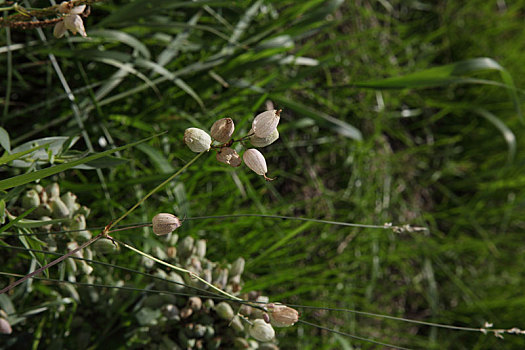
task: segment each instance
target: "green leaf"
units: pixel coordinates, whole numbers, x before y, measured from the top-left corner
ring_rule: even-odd
[[[59,154],[64,151],[64,148],[70,148],[78,141],[79,137],[77,136],[73,137],[65,136],[60,136],[56,137],[48,137],[29,141],[21,145],[14,148],[12,152],[18,153],[30,150],[35,150],[26,154],[31,153],[31,159],[38,159],[37,164],[44,164],[49,162],[51,157],[57,156]],[[13,160],[11,165],[15,167],[27,167],[34,163],[33,161]],[[40,146],[44,145],[45,149],[41,148],[35,148],[35,146]]]
[[[10,227],[15,225],[26,216],[28,215],[36,209],[36,207],[29,209],[17,217],[14,217],[10,215],[10,222],[0,228],[0,233],[5,231],[10,228]]]
[[[0,165],[3,164],[7,163],[13,160],[17,159],[26,155],[36,150],[41,149],[51,144],[49,143],[41,145],[40,145],[28,150],[8,155],[9,154],[3,155],[5,156],[0,157]]]
[[[73,167],[76,169],[91,170],[99,168],[106,168],[115,167],[119,165],[123,164],[129,161],[129,160],[124,158],[112,156],[104,156],[104,157],[91,161],[88,162],[84,164]]]
[[[139,40],[129,34],[122,31],[114,30],[110,30],[99,29],[95,30],[91,30],[88,35],[95,38],[98,37],[109,41],[114,40],[125,44],[133,48],[139,52],[148,60],[151,56],[151,55],[147,47]]]
[[[0,190],[22,185],[39,179],[47,177],[72,168],[78,165],[86,163],[103,157],[115,152],[127,149],[134,146],[151,139],[159,135],[159,134],[152,136],[127,145],[119,147],[103,152],[99,153],[74,161],[54,166],[30,173],[20,175],[0,181]]]
[[[10,140],[8,132],[4,129],[5,128],[0,127],[0,146],[1,146],[9,153],[11,152],[10,145]]]
[[[473,111],[478,114],[494,125],[502,134],[507,144],[508,148],[508,161],[509,163],[513,161],[515,157],[517,145],[516,140],[516,136],[508,126],[504,123],[500,119],[490,112],[481,108],[477,108]]]
[[[4,199],[0,199],[0,224],[4,224],[5,222],[6,213],[5,210],[6,207]]]
[[[495,60],[490,58],[482,57],[467,60],[428,69],[402,76],[356,83],[351,85],[359,87],[382,89],[424,88],[470,83],[471,84],[493,84],[503,86],[508,90],[516,111],[521,121],[524,122],[516,87],[510,73]],[[466,75],[475,72],[485,71],[490,70],[498,71],[504,84],[502,85],[492,81],[466,77]]]
[[[137,150],[138,149],[146,154],[150,159],[155,168],[161,173],[173,173],[175,170],[170,163],[164,156],[163,154],[156,149],[152,147],[147,144],[142,144],[137,146]]]
[[[270,94],[272,99],[280,103],[279,107],[283,109],[289,108],[303,116],[307,116],[328,126],[338,133],[344,136],[358,141],[362,141],[362,134],[358,129],[347,123],[323,112],[313,109],[295,101],[290,100],[278,95]]]

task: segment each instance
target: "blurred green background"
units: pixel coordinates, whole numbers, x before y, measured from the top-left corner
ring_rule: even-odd
[[[34,139],[53,136],[81,136],[73,150],[100,152],[163,132],[160,136],[114,155],[128,160],[100,170],[69,170],[41,180],[44,185],[56,181],[91,209],[88,226],[105,226],[194,156],[181,140],[187,127],[209,128],[218,118],[231,117],[236,123],[236,138],[249,132],[254,115],[266,110],[268,101],[282,110],[278,141],[262,150],[268,164],[269,183],[243,166],[233,169],[217,162],[214,153],[204,154],[198,161],[124,220],[126,224],[148,222],[158,212],[170,212],[182,217],[254,213],[325,219],[351,223],[426,226],[429,232],[355,228],[309,222],[251,217],[186,221],[177,233],[207,240],[209,259],[230,262],[242,255],[247,261],[243,291],[260,290],[272,300],[293,304],[359,310],[431,322],[478,328],[490,321],[497,328],[525,327],[522,315],[525,306],[524,251],[525,162],[522,105],[525,70],[524,1],[318,1],[97,1],[85,23],[88,39],[75,36],[54,40],[51,28],[44,28],[45,39],[35,30],[0,29],[0,124],[9,134],[12,148]],[[302,319],[335,330],[409,348],[442,349],[517,349],[525,347],[525,337],[507,334],[503,340],[489,334],[444,329],[329,310],[298,308]],[[60,345],[71,349],[75,336],[69,317],[86,313],[89,307],[81,301],[64,311],[49,304],[56,297],[53,283],[32,290],[21,286],[10,296],[18,313],[47,308],[13,326],[13,335],[31,334],[33,349]],[[276,333],[282,349],[363,349],[383,347],[299,323]],[[106,315],[92,321],[91,345],[101,346],[126,326],[127,310],[106,307]],[[115,233],[115,237],[148,252],[161,242],[146,229]],[[31,259],[28,254],[2,250],[0,271],[27,273]],[[148,280],[97,266],[93,273],[143,287]],[[125,250],[106,259],[113,264],[141,270],[141,258]],[[2,179],[49,166],[43,163],[20,169],[4,163],[0,169]],[[7,204],[29,187],[27,183],[2,192]],[[101,310],[113,291],[99,300]],[[1,287],[12,280],[0,275]],[[34,1],[31,6],[42,7],[50,3]],[[60,79],[54,60],[64,75]]]

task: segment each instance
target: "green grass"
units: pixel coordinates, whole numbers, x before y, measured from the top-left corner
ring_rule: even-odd
[[[385,223],[429,227],[428,233],[344,227],[310,222],[254,217],[186,221],[177,233],[207,240],[210,259],[226,263],[242,255],[247,261],[244,290],[259,290],[276,302],[357,310],[479,329],[487,320],[497,328],[525,327],[520,312],[525,307],[523,273],[524,138],[521,114],[524,82],[522,12],[524,2],[467,2],[407,2],[394,0],[377,2],[306,1],[226,2],[156,2],[146,10],[143,2],[97,2],[85,22],[90,41],[74,37],[57,40],[44,28],[49,43],[41,43],[36,31],[0,31],[0,99],[4,112],[0,124],[9,134],[12,148],[34,139],[53,136],[82,136],[74,149],[99,153],[167,132],[135,147],[122,149],[113,155],[129,160],[123,165],[94,170],[71,169],[41,180],[45,184],[55,180],[91,209],[88,226],[104,226],[120,216],[156,186],[194,157],[181,140],[186,127],[210,128],[216,119],[228,116],[235,120],[237,138],[249,132],[254,115],[264,110],[267,99],[283,111],[279,130],[281,138],[263,150],[273,182],[266,182],[244,166],[234,170],[216,162],[214,154],[208,154],[130,214],[123,223],[149,222],[157,212],[172,212],[181,217],[258,213],[381,225]],[[89,298],[93,288],[77,286],[81,302],[68,299],[72,291],[36,280],[17,288],[10,296],[18,315],[42,307],[44,311],[26,317],[13,326],[13,334],[34,333],[27,346],[46,348],[55,341],[70,349],[81,334],[90,334],[88,344],[100,346],[102,340],[124,347],[126,327],[134,324],[133,307],[114,295],[133,295],[101,289],[98,302]],[[525,337],[505,334],[505,340],[475,332],[441,329],[343,312],[299,308],[303,320],[341,331],[409,348],[508,349],[524,347]],[[281,349],[381,348],[303,324],[277,331]],[[151,280],[97,265],[94,274],[108,283],[145,288]],[[115,233],[115,237],[147,252],[162,243],[148,229]],[[30,253],[1,254],[0,271],[25,274],[32,270]],[[125,250],[105,260],[115,265],[144,270],[139,256]],[[19,176],[40,178],[38,168],[16,168],[2,165],[0,185]],[[55,57],[76,99],[69,101],[49,55]],[[6,205],[13,205],[26,184],[12,182],[18,187],[3,193]],[[7,54],[5,47],[9,42],[23,46]],[[91,324],[79,326],[74,319],[91,319]],[[0,275],[2,288],[10,280]],[[49,273],[60,277],[60,267]],[[0,236],[0,243],[14,242]]]

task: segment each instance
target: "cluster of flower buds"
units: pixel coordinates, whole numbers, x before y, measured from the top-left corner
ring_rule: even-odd
[[[18,215],[30,209],[34,209],[24,221],[32,226],[50,233],[45,239],[47,249],[52,252],[72,250],[92,238],[92,234],[87,228],[86,218],[90,215],[90,209],[78,203],[76,195],[71,192],[61,193],[59,183],[51,183],[45,187],[36,185],[24,193],[19,200],[20,206],[9,208],[10,212]],[[90,275],[93,269],[86,261],[77,259],[66,259],[65,263],[70,280],[79,275]],[[98,241],[91,247],[87,247],[73,255],[77,258],[92,259],[93,252],[108,252],[97,248]],[[70,231],[66,234],[55,234],[56,231]],[[114,251],[115,246],[111,243]]]
[[[245,136],[237,140],[232,138],[235,128],[232,118],[223,118],[216,121],[211,128],[210,134],[203,130],[198,128],[187,128],[184,135],[184,141],[191,151],[199,153],[213,149],[217,151],[216,158],[219,162],[235,167],[240,166],[243,160],[246,165],[257,174],[262,176],[267,180],[273,180],[267,176],[267,166],[266,161],[261,152],[254,148],[247,149],[241,158],[237,151],[231,147],[234,143],[239,141],[244,144],[244,140],[249,140],[254,147],[265,147],[276,141],[280,137],[277,128],[280,118],[281,110],[268,110],[258,115],[254,118],[250,132]]]
[[[164,343],[169,339],[172,348],[211,349],[244,349],[277,350],[274,327],[285,327],[293,325],[298,319],[297,311],[281,304],[269,304],[269,298],[255,291],[241,295],[243,281],[241,277],[245,266],[245,258],[239,257],[230,264],[215,262],[206,258],[206,241],[187,236],[180,240],[175,231],[182,223],[175,215],[167,213],[158,213],[152,220],[153,232],[165,239],[167,247],[156,246],[152,250],[152,255],[159,259],[164,260],[184,268],[220,289],[248,301],[242,304],[187,295],[201,292],[195,288],[210,290],[209,286],[186,274],[182,275],[172,270],[168,272],[162,268],[156,268],[152,260],[143,260],[144,265],[157,278],[154,282],[154,290],[182,293],[181,295],[167,294],[151,294],[142,299],[137,306],[136,319],[141,327],[136,327],[128,336],[145,341],[153,347]]]
[[[58,10],[63,16],[63,20],[59,22],[55,25],[53,33],[56,38],[61,38],[68,29],[74,34],[78,32],[81,36],[86,37],[87,35],[84,26],[83,21],[80,15],[85,11],[86,5],[74,6],[71,1],[64,1],[59,5]]]

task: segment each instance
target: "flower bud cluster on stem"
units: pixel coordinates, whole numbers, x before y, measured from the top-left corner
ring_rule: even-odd
[[[266,161],[262,153],[254,148],[249,148],[243,153],[242,158],[232,146],[234,143],[239,142],[244,145],[245,141],[249,140],[252,145],[259,148],[268,146],[276,141],[279,137],[279,133],[277,129],[280,119],[281,110],[269,110],[259,114],[254,118],[250,132],[246,135],[238,139],[233,138],[235,127],[233,120],[230,118],[222,118],[216,121],[212,126],[209,134],[204,130],[197,128],[187,128],[184,134],[184,141],[191,151],[198,153],[208,151],[212,149],[217,152],[216,157],[217,161],[233,167],[239,167],[243,161],[249,168],[257,174],[262,176],[268,181],[274,180],[266,175],[268,171]],[[219,144],[212,144],[215,142]]]

